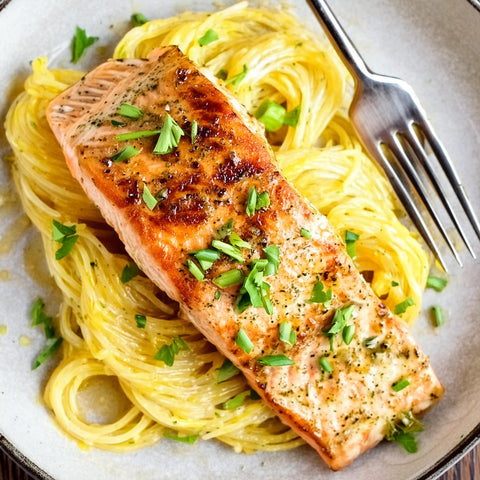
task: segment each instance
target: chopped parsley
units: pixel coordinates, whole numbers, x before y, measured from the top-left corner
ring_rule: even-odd
[[[167,431],[166,430],[163,434],[164,437],[177,441],[184,443],[190,444],[194,444],[198,438],[199,435],[197,434],[188,435],[184,436],[180,436],[177,434],[172,433]]]
[[[191,128],[191,142],[192,144],[195,143],[197,135],[198,135],[198,123],[195,119],[192,123]]]
[[[317,281],[312,290],[311,297],[308,301],[308,303],[322,303],[327,308],[329,307],[332,296],[332,291],[330,287],[326,292],[324,289],[325,288],[323,282],[319,280]]]
[[[145,328],[147,319],[145,315],[137,314],[135,316],[135,320],[138,328]]]
[[[410,385],[410,381],[407,379],[402,377],[397,381],[392,384],[392,389],[396,392],[398,392],[404,389]]]
[[[284,366],[293,365],[296,363],[288,357],[282,354],[278,355],[271,355],[262,357],[257,360],[257,364],[258,363],[263,366]]]
[[[34,370],[44,363],[60,346],[64,338],[59,337],[55,337],[47,339],[47,345],[40,353],[36,358],[31,369]]]
[[[179,145],[180,139],[184,134],[184,132],[174,119],[167,113],[157,142],[155,147],[152,153],[161,155],[170,153]]]
[[[249,191],[247,202],[246,209],[247,216],[253,216],[257,210],[264,208],[268,208],[270,205],[270,198],[268,192],[263,192],[260,194],[257,193],[256,188],[252,186]]]
[[[265,99],[255,112],[255,116],[259,121],[263,123],[267,131],[276,131],[284,125],[290,126],[294,128],[297,126],[300,114],[300,105],[299,105],[289,112],[286,111],[285,107],[269,99]]]
[[[330,328],[323,333],[329,338],[331,351],[333,351],[333,343],[334,337],[340,333],[342,333],[342,337],[344,341],[347,345],[351,342],[353,338],[354,330],[351,325],[347,325],[347,323],[350,319],[352,315],[355,308],[354,304],[349,306],[336,310]],[[348,343],[344,340],[347,339]]]
[[[55,329],[53,323],[53,318],[49,316],[45,313],[45,306],[44,302],[41,298],[37,298],[33,304],[30,312],[32,320],[31,326],[43,325],[45,336],[47,340],[46,345],[36,358],[32,366],[32,370],[36,369],[46,361],[60,346],[63,340],[62,338],[56,335]]]
[[[248,67],[244,63],[242,72],[239,73],[226,80],[225,79],[225,84],[231,84],[235,87],[236,87],[243,81],[246,76],[248,71]]]
[[[219,251],[211,249],[204,249],[192,252],[189,255],[193,255],[197,260],[204,271],[210,269],[216,260],[220,259],[221,255]]]
[[[243,271],[236,269],[232,269],[222,274],[214,279],[213,282],[216,285],[221,288],[226,288],[230,286],[238,284],[242,282],[244,278]]]
[[[226,359],[222,365],[218,370],[217,381],[216,379],[217,384],[225,381],[239,374],[241,372],[240,371],[230,360]]]
[[[313,236],[312,235],[310,231],[304,228],[301,228],[300,233],[304,238],[309,239]]]
[[[414,435],[419,432],[423,431],[423,426],[421,422],[415,418],[411,412],[402,414],[396,423],[390,423],[386,437],[387,441],[392,441],[401,445],[407,452],[412,453],[417,452],[418,448],[417,442]]]
[[[122,271],[121,276],[121,281],[122,283],[126,283],[139,274],[140,270],[138,266],[133,262],[128,262],[130,263],[126,264]]]
[[[133,119],[139,119],[143,114],[142,110],[136,106],[124,103],[120,107],[118,111],[118,114]]]
[[[145,203],[150,210],[153,210],[158,203],[158,201],[152,194],[148,188],[146,184],[145,186],[144,184],[142,198]]]
[[[254,346],[247,334],[241,327],[238,332],[236,339],[235,337],[235,342],[238,346],[240,348],[246,353],[248,354],[253,350]]]
[[[56,260],[60,260],[67,256],[70,253],[79,237],[76,233],[76,225],[68,226],[64,225],[60,223],[53,219],[52,224],[52,239],[57,242],[62,244],[60,248],[56,251],[55,256]]]
[[[323,357],[320,357],[318,362],[320,367],[321,367],[325,372],[330,373],[333,371],[333,368],[329,362],[326,356],[321,356]]]
[[[279,328],[279,339],[283,342],[293,346],[296,342],[297,340],[297,336],[290,323],[290,322],[285,321],[280,323]]]
[[[397,316],[406,312],[407,308],[414,305],[414,300],[410,297],[405,300],[394,306],[394,312]]]
[[[222,408],[228,410],[232,410],[237,408],[242,405],[245,399],[249,394],[251,392],[247,391],[239,394],[227,401],[222,404]]]
[[[137,27],[142,25],[148,22],[147,18],[141,13],[135,13],[131,15],[131,21],[134,27]]]
[[[163,345],[157,352],[154,357],[157,360],[162,361],[168,366],[172,366],[174,362],[175,357],[179,352],[181,350],[190,350],[187,344],[178,336],[176,336],[170,345]]]
[[[109,158],[114,162],[120,162],[137,155],[141,152],[134,147],[129,145],[130,146],[127,146],[117,153],[113,155],[113,156]]]
[[[445,320],[444,319],[444,313],[442,307],[438,306],[433,306],[432,305],[431,310],[433,317],[433,323],[435,327],[438,327],[444,324]]]
[[[145,138],[146,137],[153,136],[160,133],[162,131],[160,130],[145,130],[141,131],[129,132],[125,133],[116,135],[116,140],[121,141],[125,141],[135,139]]]
[[[198,43],[201,47],[205,46],[219,39],[218,33],[214,30],[210,29],[206,31],[206,32],[200,39],[199,37]]]
[[[352,232],[348,230],[346,230],[345,235],[345,239],[346,249],[349,256],[353,259],[356,257],[356,249],[355,242],[359,239],[359,235]]]
[[[448,282],[447,279],[442,278],[440,277],[432,276],[428,276],[426,284],[427,287],[432,288],[439,292],[441,292],[446,286]]]
[[[76,28],[76,32],[72,40],[72,53],[71,62],[75,64],[78,62],[83,55],[86,49],[98,40],[99,37],[93,37],[87,36],[86,31],[78,26]]]
[[[187,262],[187,267],[190,272],[198,281],[203,281],[204,279],[204,273],[196,263],[190,259],[188,259]]]

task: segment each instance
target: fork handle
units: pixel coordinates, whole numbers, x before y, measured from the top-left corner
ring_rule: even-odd
[[[361,81],[368,76],[370,72],[364,61],[348,36],[337,19],[325,0],[307,0],[307,2],[317,17],[340,57],[342,58],[347,68],[357,81]]]

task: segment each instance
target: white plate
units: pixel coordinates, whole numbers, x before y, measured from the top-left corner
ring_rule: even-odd
[[[24,461],[39,478],[115,480],[190,479],[264,479],[317,478],[341,480],[354,478],[360,480],[376,478],[401,480],[434,478],[478,440],[480,420],[480,383],[480,336],[477,331],[479,299],[480,266],[463,253],[467,267],[452,271],[448,288],[442,294],[427,292],[423,305],[441,304],[448,312],[447,323],[436,332],[424,315],[413,328],[416,338],[431,358],[433,365],[446,388],[446,395],[439,405],[425,416],[426,431],[421,436],[418,454],[407,454],[395,445],[383,443],[340,473],[330,472],[313,450],[307,447],[281,453],[238,454],[214,441],[198,442],[192,446],[166,440],[154,446],[130,454],[114,454],[92,449],[86,452],[62,435],[39,400],[47,369],[32,372],[29,366],[42,344],[41,334],[29,326],[28,309],[37,294],[48,295],[26,272],[32,257],[23,253],[25,247],[39,241],[33,231],[29,229],[10,253],[0,256],[0,279],[4,269],[10,273],[9,280],[0,280],[0,325],[8,325],[8,334],[0,337],[0,445]],[[480,191],[477,187],[480,174],[480,90],[480,14],[476,0],[403,0],[330,0],[333,8],[373,70],[402,77],[412,84],[455,163],[476,208],[480,212]],[[210,1],[88,0],[11,0],[0,13],[0,114],[3,119],[7,108],[29,70],[29,61],[45,53],[59,66],[68,66],[70,41],[76,25],[86,28],[89,35],[99,35],[101,45],[113,45],[126,30],[131,13],[138,10],[150,18],[175,14],[188,8],[197,10],[214,9]],[[20,209],[1,207],[0,233],[6,233]],[[298,13],[311,28],[319,28],[307,6],[299,0],[293,1]],[[1,185],[9,184],[8,167],[0,167]],[[31,347],[21,347],[18,340],[22,334],[32,338]],[[3,133],[0,137],[2,155],[8,151]],[[476,240],[473,245],[480,251]]]

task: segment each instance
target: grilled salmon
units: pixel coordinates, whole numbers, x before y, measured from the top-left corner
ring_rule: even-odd
[[[421,414],[441,397],[443,390],[426,357],[411,336],[405,323],[387,309],[356,269],[343,244],[325,217],[313,208],[282,176],[261,126],[209,72],[199,68],[172,45],[156,49],[145,59],[111,60],[99,66],[49,104],[47,118],[62,148],[70,171],[116,231],[129,254],[150,279],[178,303],[183,312],[204,335],[243,372],[251,386],[281,418],[315,448],[332,470],[341,469],[384,438],[390,426],[407,413]]]

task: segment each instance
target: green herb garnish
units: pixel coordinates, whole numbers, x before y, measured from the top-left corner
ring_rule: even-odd
[[[218,33],[212,29],[210,29],[206,31],[206,32],[200,39],[199,37],[198,43],[201,47],[205,46],[219,39]]]
[[[279,247],[275,245],[269,245],[263,249],[266,256],[268,262],[263,272],[263,276],[267,276],[278,273],[280,259],[279,261]]]
[[[330,341],[330,348],[333,352],[333,345],[334,337],[342,331],[342,337],[345,342],[345,338],[350,341],[347,344],[351,342],[354,332],[354,327],[352,330],[352,326],[346,324],[350,319],[356,306],[350,305],[342,309],[336,310],[330,328],[324,332]],[[346,328],[345,334],[343,333]]]
[[[79,237],[76,233],[76,225],[68,226],[64,225],[60,223],[53,219],[52,226],[52,239],[57,242],[63,245],[56,251],[55,256],[56,260],[61,260],[70,253]]]
[[[134,27],[137,27],[142,25],[148,22],[147,18],[141,13],[135,13],[131,15],[131,21]]]
[[[237,269],[232,269],[222,274],[214,279],[213,282],[216,285],[221,288],[226,288],[230,286],[238,284],[242,282],[244,278],[242,271]]]
[[[246,353],[248,354],[253,350],[254,346],[253,344],[246,333],[241,327],[238,332],[237,336],[235,340],[236,344]]]
[[[398,304],[394,307],[394,312],[397,316],[406,312],[407,308],[414,305],[414,300],[410,297]]]
[[[435,327],[438,327],[444,324],[444,316],[443,309],[439,306],[433,306],[432,305],[431,310],[433,317],[433,322]]]
[[[87,48],[97,41],[99,37],[91,37],[87,36],[85,30],[77,26],[75,34],[72,41],[72,52],[71,63],[77,63],[80,59]]]
[[[187,263],[187,267],[190,272],[198,281],[203,281],[204,279],[204,274],[200,268],[199,268],[195,262],[188,258]]]
[[[261,209],[270,206],[270,200],[268,192],[263,192],[260,194],[257,193],[256,188],[252,186],[249,191],[249,195],[247,201],[246,210],[247,216],[251,216],[255,214],[256,211]]]
[[[127,146],[117,153],[113,155],[113,156],[109,158],[114,162],[120,162],[137,155],[141,152],[134,147],[129,145],[130,146]]]
[[[346,248],[348,254],[353,260],[356,256],[356,251],[355,242],[359,239],[359,235],[347,230],[346,230],[345,234],[345,238]]]
[[[387,441],[393,441],[402,445],[405,450],[410,453],[414,453],[418,451],[418,446],[414,434],[423,431],[423,426],[421,422],[415,418],[411,412],[403,413],[396,423],[390,423],[389,429],[386,435]]]
[[[217,260],[220,259],[221,255],[219,251],[211,249],[204,249],[192,252],[189,254],[192,255],[196,258],[203,270],[207,270],[212,267],[213,263]]]
[[[297,126],[299,119],[301,111],[301,108],[299,104],[297,107],[296,107],[292,110],[286,113],[284,119],[284,124],[290,126],[294,128]]]
[[[32,320],[31,326],[43,325],[44,329],[45,336],[48,340],[55,337],[55,332],[53,324],[53,318],[49,316],[45,313],[45,305],[43,299],[37,298],[33,304],[30,312]]]
[[[140,270],[138,266],[133,262],[128,262],[130,263],[126,264],[122,271],[121,276],[121,281],[122,283],[126,283],[139,274]]]
[[[36,358],[31,369],[34,370],[44,363],[60,346],[63,340],[61,337],[55,337],[47,339],[47,345],[40,353]]]
[[[146,324],[146,317],[145,315],[137,314],[135,316],[135,320],[138,328],[145,328]]]
[[[286,113],[286,109],[281,105],[271,100],[265,99],[255,112],[255,116],[259,121],[263,123],[267,131],[275,131],[282,127],[284,123]]]
[[[158,203],[158,201],[152,194],[148,188],[146,184],[145,186],[144,184],[142,198],[145,203],[150,210],[153,210]]]
[[[426,284],[426,286],[434,289],[439,292],[441,292],[446,286],[448,282],[447,279],[442,278],[440,277],[432,276],[428,276]]]
[[[216,237],[217,239],[222,240],[228,236],[229,236],[232,231],[234,222],[233,218],[232,218],[219,229],[217,230]]]
[[[295,362],[286,356],[282,354],[278,354],[280,355],[271,355],[262,357],[257,360],[257,364],[258,363],[264,366],[284,366],[293,365],[296,363]]]
[[[229,237],[230,244],[235,247],[248,249],[252,249],[252,247],[249,243],[242,240],[240,236],[236,233],[232,232]]]
[[[167,113],[157,142],[155,147],[152,153],[161,155],[171,153],[179,144],[180,139],[184,134],[184,132],[174,119]]]
[[[164,437],[177,441],[184,443],[190,444],[194,444],[198,438],[199,435],[197,434],[188,435],[184,436],[180,436],[176,434],[166,431],[163,434]]]
[[[291,322],[284,322],[280,323],[279,328],[279,339],[283,342],[293,346],[296,342],[297,340],[297,336],[290,323]]]
[[[240,373],[240,371],[230,360],[226,359],[222,365],[218,370],[217,380],[217,384],[225,381],[235,376]]]
[[[139,108],[135,106],[129,104],[123,103],[120,107],[118,111],[119,114],[126,117],[134,119],[139,119],[143,114],[142,110]]]
[[[300,233],[304,238],[309,239],[313,236],[312,235],[309,230],[305,229],[306,228],[301,228]]]
[[[168,366],[172,366],[174,362],[175,357],[179,352],[181,350],[190,350],[187,344],[178,336],[176,336],[170,345],[163,345],[157,352],[154,357],[157,360],[162,361]]]
[[[212,242],[212,246],[219,251],[242,263],[245,261],[239,249],[235,247],[220,240],[214,239]]]
[[[353,325],[346,325],[342,331],[342,338],[345,344],[349,345],[353,339],[355,331],[355,326]]]
[[[239,394],[227,401],[222,404],[222,408],[228,410],[232,410],[237,408],[244,402],[245,398],[249,395],[250,391],[246,391]]]
[[[192,144],[195,143],[196,138],[198,134],[198,123],[195,119],[192,123],[191,128],[191,142]]]
[[[148,137],[153,136],[160,133],[162,131],[160,130],[142,130],[144,131],[126,132],[128,133],[119,134],[115,137],[117,141],[126,141],[136,139],[144,138]]]
[[[221,69],[217,72],[216,77],[218,78],[225,81],[227,79],[228,75],[228,71],[225,69]]]
[[[246,66],[244,63],[242,72],[239,73],[226,80],[225,79],[225,84],[231,84],[235,87],[236,87],[243,81],[246,76],[248,69],[247,64]]]
[[[312,290],[311,298],[308,301],[308,303],[322,303],[327,308],[329,307],[332,296],[332,291],[330,287],[326,292],[324,289],[324,285],[322,281],[317,281]]]
[[[325,356],[321,356],[323,357],[320,357],[318,362],[320,367],[321,367],[325,372],[330,373],[333,371],[333,368],[329,362],[327,357]]]
[[[409,380],[405,378],[402,378],[392,384],[392,389],[396,392],[398,392],[404,389],[410,385],[410,381]]]

